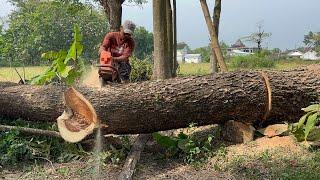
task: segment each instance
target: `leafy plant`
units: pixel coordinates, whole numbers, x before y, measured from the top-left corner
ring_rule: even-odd
[[[161,135],[162,134],[155,132],[157,133],[153,133],[153,137],[156,142],[167,149],[167,155],[170,156],[182,155],[183,156],[186,163],[192,164],[196,164],[205,160],[209,157],[208,154],[212,150],[212,146],[211,143],[213,139],[213,135],[208,135],[207,139],[204,141],[198,141],[193,137],[182,132],[181,131],[177,137],[172,137]]]
[[[143,60],[141,60],[136,57],[132,57],[131,59],[130,57],[130,63],[132,67],[132,68],[130,76],[130,81],[132,82],[136,82],[150,80],[152,73],[152,64],[149,59],[150,58],[147,58]]]
[[[83,150],[81,144],[74,144],[65,142],[61,138],[40,136],[30,136],[20,133],[19,128],[6,132],[0,132],[0,165],[8,165],[17,164],[22,161],[27,163],[29,161],[34,160],[45,159],[50,160],[54,162],[66,162],[74,160],[78,160],[82,159],[85,155],[89,154]],[[36,123],[24,121],[18,119],[14,121],[0,118],[1,125],[3,123],[15,126],[29,127],[34,128],[54,130],[58,129],[55,125],[43,123]]]
[[[320,129],[316,127],[316,124],[319,122],[320,118],[320,104],[314,104],[302,109],[306,114],[301,117],[298,123],[291,125],[290,129],[291,131],[298,140],[301,141],[305,140],[305,141],[309,140],[310,141],[315,141],[320,140]]]
[[[52,63],[48,70],[43,74],[32,79],[31,84],[36,85],[41,85],[55,81],[61,82],[65,82],[66,84],[70,85],[74,83],[76,79],[80,77],[84,70],[84,63],[81,58],[79,58],[83,51],[83,46],[81,43],[82,39],[82,35],[81,35],[79,26],[75,24],[74,29],[73,38],[73,42],[71,46],[68,51],[61,50],[58,52],[51,51],[42,54],[42,58],[44,58],[48,60],[52,60]],[[71,67],[68,66],[71,65]]]

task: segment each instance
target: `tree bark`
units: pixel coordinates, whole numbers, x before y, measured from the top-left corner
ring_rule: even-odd
[[[122,15],[122,2],[123,4],[124,0],[99,0],[101,6],[103,6],[105,12],[108,19],[108,20],[110,27],[110,31],[118,31],[120,30]]]
[[[167,45],[168,57],[167,61],[170,67],[170,76],[171,78],[174,70],[173,47],[173,24],[172,13],[172,9],[170,0],[166,0],[166,19],[167,37]]]
[[[171,77],[171,70],[170,63],[168,63],[168,49],[167,44],[168,38],[167,34],[166,11],[165,12],[166,6],[166,1],[160,0],[153,0],[153,24],[154,46],[154,65],[153,78],[156,79],[166,79]]]
[[[200,2],[202,9],[210,35],[211,39],[211,47],[213,50],[213,51],[217,58],[217,60],[221,69],[221,71],[227,71],[227,67],[225,63],[219,43],[217,35],[217,31],[215,26],[211,19],[208,7],[206,1],[207,0],[200,0]]]
[[[215,4],[213,13],[213,17],[212,20],[216,30],[216,35],[219,42],[219,27],[220,23],[221,7],[221,0],[215,0]],[[212,53],[210,57],[211,66],[212,70],[211,73],[215,73],[218,72],[217,61],[217,57],[213,49],[211,49],[211,53]]]
[[[75,88],[85,96],[96,110],[99,119],[108,126],[103,133],[125,134],[129,133],[147,133],[164,130],[186,127],[192,122],[202,125],[215,124],[222,124],[230,120],[234,120],[247,123],[262,122],[266,123],[287,121],[294,122],[298,120],[303,113],[300,108],[306,107],[312,103],[317,102],[320,94],[320,64],[303,69],[281,72],[269,71],[265,72],[271,92],[271,101],[268,100],[268,92],[265,79],[260,72],[245,71],[224,73],[218,73],[210,76],[179,78],[157,81],[110,86],[102,88],[99,99],[99,89],[80,86]],[[39,86],[22,85],[1,82],[0,87],[0,115],[12,118],[20,118],[32,121],[56,121],[57,117],[61,115],[64,109],[62,98],[62,93],[67,88],[53,85]],[[270,101],[272,106],[268,109]]]
[[[177,26],[176,9],[176,0],[173,0],[173,72],[172,76],[175,77],[177,76],[177,70],[178,66],[177,57]]]

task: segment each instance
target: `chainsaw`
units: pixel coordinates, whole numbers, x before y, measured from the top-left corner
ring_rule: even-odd
[[[110,52],[106,51],[102,51],[100,54],[100,58],[99,62],[100,64],[96,67],[99,67],[98,73],[99,75],[100,82],[102,86],[106,85],[109,82],[114,82],[119,81],[119,75],[118,70]]]

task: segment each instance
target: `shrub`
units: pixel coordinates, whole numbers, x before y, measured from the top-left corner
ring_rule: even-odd
[[[268,53],[266,52],[262,52],[256,54],[245,56],[238,56],[231,58],[231,66],[234,68],[239,69],[246,68],[250,69],[263,68],[271,68],[275,67],[275,61],[271,60],[268,56]]]
[[[153,66],[151,62],[151,58],[147,58],[143,60],[141,60],[136,57],[132,57],[131,59],[130,57],[130,63],[132,67],[132,70],[130,76],[130,81],[132,82],[136,82],[150,80],[152,74],[152,70]]]

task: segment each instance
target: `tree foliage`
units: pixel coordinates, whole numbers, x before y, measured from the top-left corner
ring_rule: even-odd
[[[100,43],[108,29],[104,15],[88,6],[80,3],[76,4],[70,1],[49,1],[49,2],[29,0],[25,1],[13,0],[18,9],[12,13],[9,21],[10,25],[3,35],[6,43],[2,47],[2,51],[5,51],[2,64],[12,62],[19,65],[23,63],[29,65],[39,65],[40,63],[41,54],[50,50],[57,51],[60,49],[67,49],[71,43],[72,30],[73,24],[79,24],[80,28],[83,33],[83,42],[85,51],[83,53],[83,57],[90,60],[98,58],[98,48]]]
[[[307,35],[304,36],[304,40],[303,42],[309,47],[313,48],[318,54],[319,56],[320,54],[320,32],[314,32],[310,31]]]
[[[138,58],[139,59],[146,59],[147,57],[152,55],[153,47],[153,35],[152,33],[147,31],[144,27],[139,27],[135,29],[134,35],[135,45],[134,56]]]
[[[81,44],[82,36],[78,25],[74,26],[73,40],[72,44],[67,52],[61,49],[59,52],[52,51],[42,54],[42,57],[49,60],[52,60],[52,63],[48,70],[43,74],[34,78],[31,82],[31,84],[41,85],[52,82],[55,78],[59,82],[65,83],[72,86],[76,79],[80,77],[84,70],[84,63],[80,57],[83,51],[83,45]],[[68,67],[69,64],[72,67]]]
[[[190,53],[201,54],[202,60],[204,62],[210,62],[210,58],[211,48],[208,46],[204,46],[206,47],[200,47],[190,51],[192,52]]]

